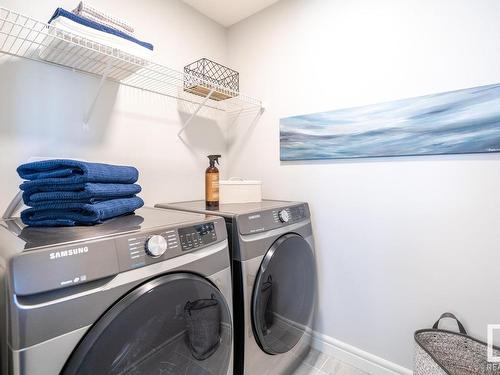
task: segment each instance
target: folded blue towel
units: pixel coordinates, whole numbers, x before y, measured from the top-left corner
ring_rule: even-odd
[[[102,222],[107,219],[131,213],[144,205],[143,200],[137,196],[132,198],[116,199],[93,204],[79,203],[54,202],[39,206],[35,208],[30,208],[21,212],[21,220],[27,225],[41,227],[88,225],[97,224]]]
[[[67,159],[56,159],[52,160],[37,161],[18,166],[17,171],[21,178],[32,181],[30,183],[26,182],[21,185],[21,189],[25,191],[44,185],[61,185],[90,182],[105,183],[135,183],[138,178],[138,170],[134,167],[85,162]]]
[[[130,41],[150,50],[153,50],[154,48],[152,44],[137,39],[125,33],[107,26],[91,20],[87,18],[77,15],[66,10],[61,8],[57,8],[55,12],[49,21],[49,24],[58,17],[65,17],[73,21],[85,26],[110,34],[117,36]]]
[[[23,194],[24,203],[28,206],[38,206],[55,201],[60,202],[70,202],[93,203],[111,199],[131,197],[140,192],[142,188],[137,184],[112,184],[90,183],[58,185],[39,186],[35,189],[25,190]]]

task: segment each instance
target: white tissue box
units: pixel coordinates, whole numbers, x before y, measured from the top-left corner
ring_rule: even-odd
[[[219,200],[220,204],[235,203],[241,203],[260,202],[262,199],[262,182],[257,180],[246,180],[239,178],[232,178],[228,180],[219,180]]]

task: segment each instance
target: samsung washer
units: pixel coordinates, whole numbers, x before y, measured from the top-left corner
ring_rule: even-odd
[[[90,227],[58,228],[25,228],[18,219],[0,220],[1,353],[2,375],[138,374],[232,374],[233,361],[231,276],[226,229],[222,218],[176,211],[143,208],[130,215],[109,220],[102,224]]]
[[[307,203],[264,200],[258,203],[232,204],[221,204],[218,210],[206,211],[204,201],[195,201],[155,205],[159,207],[193,212],[217,214],[224,217],[229,235],[233,269],[233,291],[235,331],[235,374],[256,375],[270,375],[291,374],[297,367],[308,353],[311,340],[316,298],[316,265],[309,207]]]

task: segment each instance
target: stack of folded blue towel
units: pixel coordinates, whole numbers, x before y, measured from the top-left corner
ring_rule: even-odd
[[[25,204],[31,207],[21,212],[21,219],[26,225],[35,226],[68,226],[96,224],[110,218],[131,213],[144,205],[143,200],[135,195],[141,191],[140,185],[134,183],[138,180],[138,170],[133,167],[84,162],[75,160],[59,159],[39,161],[25,164],[18,167],[17,172],[25,181],[20,186]]]

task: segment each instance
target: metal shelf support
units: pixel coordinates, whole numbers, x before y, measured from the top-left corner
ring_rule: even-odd
[[[196,109],[189,117],[184,123],[182,127],[176,135],[180,138],[182,134],[189,125],[200,110],[207,102],[210,98],[215,89],[212,88],[201,103],[199,103]]]
[[[112,66],[110,61],[108,61],[102,75],[98,86],[90,105],[86,113],[85,112],[83,123],[85,128],[89,128],[89,122],[100,94],[104,85],[106,81]]]
[[[251,128],[255,126],[257,122],[258,122],[265,111],[265,107],[261,106],[258,110],[257,114],[255,116],[252,120],[248,128],[250,129]],[[228,125],[228,131],[232,128],[238,119],[243,110],[240,110]],[[228,150],[230,146],[230,136],[229,138],[226,134],[225,141],[226,150]]]

